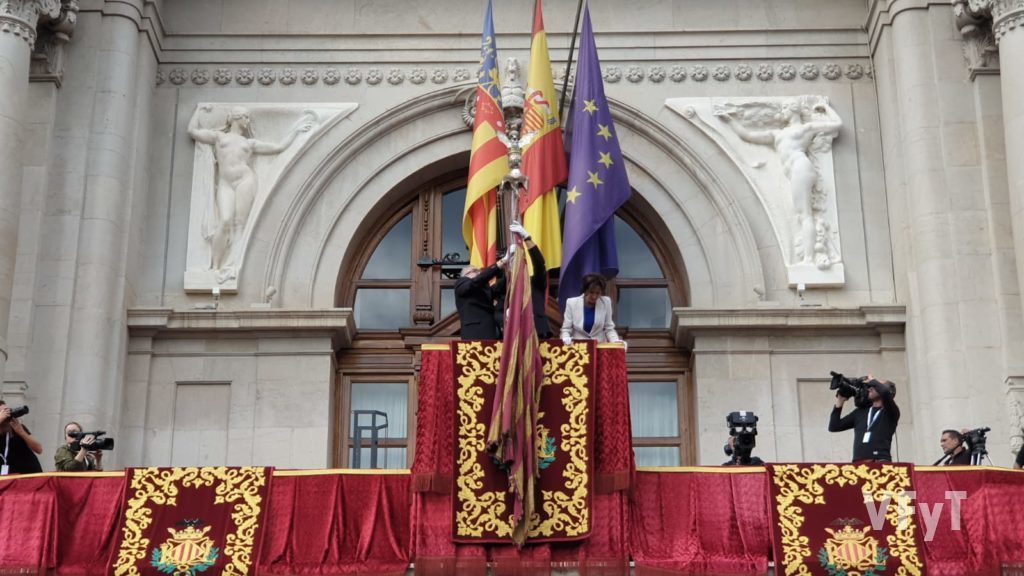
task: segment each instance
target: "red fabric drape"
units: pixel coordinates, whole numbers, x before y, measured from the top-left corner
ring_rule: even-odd
[[[275,476],[271,489],[262,549],[259,554],[260,572],[263,576],[285,575],[404,574],[410,561],[410,503],[409,476],[405,474],[355,474],[278,472]]]
[[[945,470],[932,468],[927,471],[918,470],[915,477],[917,522],[923,534],[923,544],[929,576],[995,576],[1001,573],[1001,565],[1009,563],[1024,564],[1024,518],[1021,503],[1024,498],[1024,473],[1006,470],[965,468]],[[962,491],[967,495],[961,502],[959,530],[955,526],[951,508],[951,498],[947,499],[946,492]],[[926,504],[933,512],[937,503],[943,504],[929,540],[921,507]]]
[[[0,480],[0,568],[7,573],[30,574],[42,574],[46,567],[53,567],[56,563],[56,553],[52,536],[54,532],[57,519],[57,508],[56,495],[51,485],[51,478],[44,476],[36,476],[21,478],[11,476]]]
[[[109,566],[111,553],[116,545],[118,524],[122,506],[125,480],[124,475],[108,476],[79,474],[52,478],[59,508],[56,528],[57,575],[87,575],[104,574]]]
[[[416,448],[412,471],[413,489],[417,491],[429,491],[437,493],[451,493],[454,454],[453,441],[455,434],[453,419],[454,415],[454,398],[453,365],[447,345],[424,345],[421,354],[421,365],[416,428]]]
[[[636,494],[633,510],[632,548],[636,575],[678,574],[759,575],[766,573],[770,545],[767,485],[764,472],[760,468],[745,472],[722,471],[667,473],[638,472]]]
[[[598,381],[595,393],[595,418],[594,435],[595,457],[595,486],[597,494],[605,494],[630,487],[635,469],[632,439],[626,356],[625,348],[598,346],[596,372]]]

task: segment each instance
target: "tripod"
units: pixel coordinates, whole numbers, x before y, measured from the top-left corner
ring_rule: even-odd
[[[984,436],[980,440],[975,438],[975,442],[971,445],[971,466],[979,466],[984,465],[987,460],[987,465],[994,466],[988,454]]]

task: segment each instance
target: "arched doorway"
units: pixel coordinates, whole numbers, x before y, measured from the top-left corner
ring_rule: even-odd
[[[354,465],[353,424],[358,417],[366,425],[366,411],[387,412],[388,427],[379,442],[378,466],[400,469],[411,464],[414,444],[416,383],[420,345],[426,342],[442,342],[459,337],[453,287],[467,249],[460,234],[465,193],[465,172],[462,168],[391,193],[390,211],[360,229],[339,273],[335,306],[353,308],[358,333],[352,347],[339,351],[335,403],[334,466]],[[617,306],[616,321],[629,345],[628,363],[635,447],[639,466],[673,466],[695,462],[692,431],[694,413],[688,351],[677,348],[669,332],[672,308],[689,305],[689,296],[684,266],[667,226],[637,191],[616,216],[617,243],[620,255],[620,273],[609,291]],[[557,277],[552,277],[548,319],[556,333],[562,319],[556,305]],[[363,439],[359,465],[366,467],[369,461],[369,439]]]

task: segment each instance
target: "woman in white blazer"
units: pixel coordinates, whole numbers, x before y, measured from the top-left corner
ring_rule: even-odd
[[[582,281],[582,295],[567,299],[560,335],[566,346],[574,339],[592,339],[601,342],[617,342],[622,341],[615,329],[611,299],[604,295],[607,285],[606,278],[597,274],[587,274]]]

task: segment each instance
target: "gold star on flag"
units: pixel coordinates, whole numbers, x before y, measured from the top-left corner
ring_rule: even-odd
[[[611,167],[613,161],[609,153],[599,152],[600,158],[599,163],[605,165],[606,169]]]
[[[589,177],[586,182],[592,183],[596,187],[604,183],[599,177],[598,172],[593,172],[587,171]]]
[[[604,137],[607,142],[612,136],[610,132],[609,127],[598,123],[599,129],[596,135]]]
[[[576,199],[582,194],[576,190],[575,185],[572,189],[567,191],[566,201],[575,204]]]
[[[584,100],[584,111],[591,113],[597,111],[597,107],[594,100]]]

